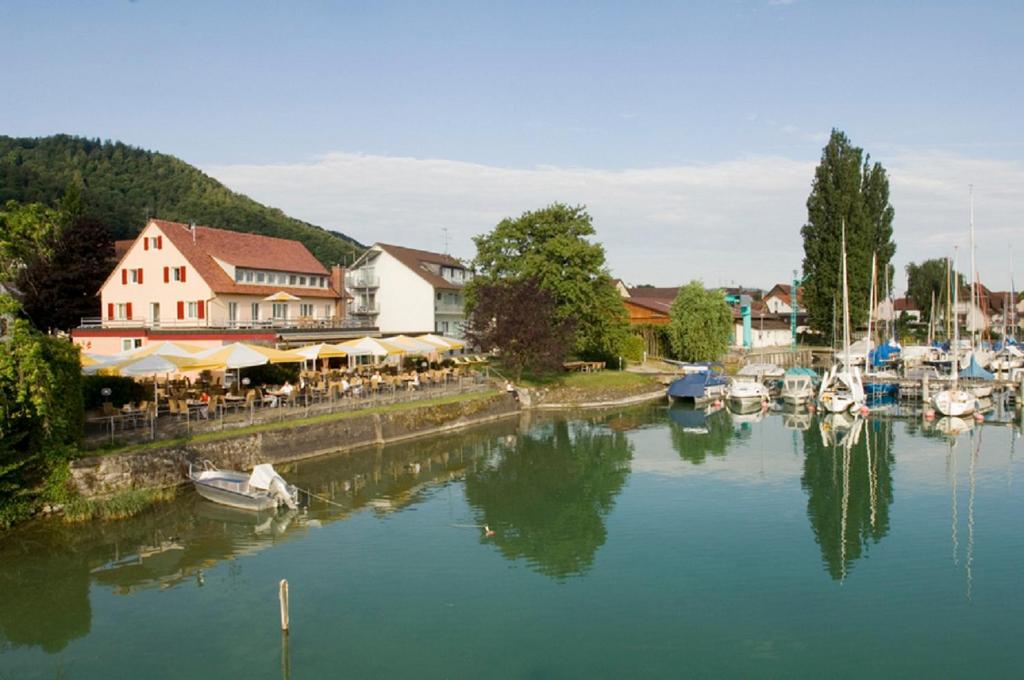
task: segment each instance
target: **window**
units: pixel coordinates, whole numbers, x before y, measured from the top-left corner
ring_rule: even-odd
[[[124,338],[121,342],[122,351],[128,351],[142,347],[142,338]]]
[[[326,288],[327,286],[327,279],[324,277],[320,277],[320,287],[322,288]]]
[[[271,284],[275,284],[277,281],[277,275],[274,273],[268,273],[267,276],[267,282]]]
[[[228,321],[233,323],[238,320],[238,302],[228,302]]]
[[[314,304],[301,303],[300,306],[300,316],[310,318],[314,316]]]
[[[171,275],[171,280],[177,282],[182,282],[186,281],[186,277],[185,266],[175,267],[170,269]]]
[[[245,272],[244,271],[240,269],[236,269],[235,276],[235,281],[241,283],[244,279]]]
[[[254,272],[250,271],[246,271],[245,276],[245,281],[248,283],[252,283],[254,279]]]
[[[297,276],[295,275],[291,275],[290,274],[288,283],[292,286],[296,285],[297,281]]]
[[[273,303],[272,310],[273,319],[278,320],[287,320],[288,316],[288,303]]]
[[[306,277],[304,276],[300,276],[299,279],[299,285],[302,286],[306,286],[307,284]]]
[[[263,283],[265,280],[265,273],[261,271],[256,273],[256,282],[259,283]]]
[[[324,309],[324,319],[331,319],[333,315],[332,313],[333,311],[331,304],[325,304]]]
[[[141,283],[142,273],[142,269],[130,269],[129,272],[129,281],[132,283]]]
[[[251,317],[253,321],[258,321],[260,318],[260,307],[259,303],[251,303]]]
[[[129,318],[127,312],[127,303],[117,303],[115,306],[115,320],[126,320]]]
[[[194,319],[198,318],[198,306],[197,302],[191,301],[186,303],[186,318],[190,319]]]

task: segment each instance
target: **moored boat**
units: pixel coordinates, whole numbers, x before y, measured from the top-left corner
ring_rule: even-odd
[[[689,374],[672,382],[667,389],[667,395],[670,402],[677,401],[691,402],[697,405],[720,399],[724,396],[728,382],[719,364],[710,364],[702,367],[697,371]]]
[[[815,394],[815,384],[818,379],[818,375],[813,370],[802,367],[794,367],[787,370],[784,375],[781,396],[784,403],[796,405],[801,405],[814,400]]]
[[[240,509],[255,511],[274,509],[282,505],[292,509],[297,507],[297,489],[285,481],[270,464],[256,465],[251,473],[221,470],[208,461],[204,461],[199,468],[189,464],[189,476],[198,494],[204,498],[213,502]]]

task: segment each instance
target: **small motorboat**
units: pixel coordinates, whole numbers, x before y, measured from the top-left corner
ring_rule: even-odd
[[[761,381],[753,377],[737,376],[729,385],[726,392],[727,397],[730,403],[748,405],[752,404],[758,406],[769,401],[770,397],[769,391]]]
[[[239,509],[257,511],[275,509],[282,505],[294,510],[298,505],[296,487],[287,483],[274,469],[271,464],[261,464],[254,467],[252,473],[220,470],[209,461],[204,461],[198,468],[190,463],[189,476],[198,494],[207,500]]]
[[[800,367],[793,367],[786,371],[783,378],[783,384],[781,396],[785,404],[800,405],[813,401],[816,395],[815,383],[818,379],[817,374],[811,369]]]
[[[668,386],[667,395],[670,402],[677,401],[685,401],[700,405],[723,397],[728,383],[721,366],[717,364],[709,364],[696,371],[674,381]]]

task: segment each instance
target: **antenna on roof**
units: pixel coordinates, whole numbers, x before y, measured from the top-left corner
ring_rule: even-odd
[[[443,253],[448,256],[449,252],[449,248],[448,243],[449,243],[448,236],[448,231],[447,227],[442,227],[443,243]]]

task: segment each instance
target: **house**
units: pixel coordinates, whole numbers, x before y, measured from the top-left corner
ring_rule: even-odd
[[[335,341],[360,334],[345,317],[346,292],[343,286],[344,271],[336,265],[330,272],[298,241],[155,219],[150,220],[131,244],[122,244],[120,261],[99,290],[101,316],[83,320],[82,326],[71,333],[74,341],[92,352],[110,354],[144,345],[153,340],[165,341],[184,340],[201,344],[219,344],[232,341],[282,342],[287,338],[296,341]]]
[[[778,283],[770,289],[763,299],[769,311],[774,314],[791,314],[793,309],[792,300],[792,284]],[[803,304],[803,289],[798,287],[797,294],[797,310],[798,314],[806,314],[806,309]]]
[[[355,261],[344,280],[353,297],[349,306],[349,313],[356,318],[364,319],[385,334],[435,333],[456,337],[463,337],[465,320],[463,287],[471,279],[471,271],[452,256],[377,242]]]
[[[991,322],[993,329],[1001,331],[1004,325],[1024,328],[1024,294],[1018,293],[1012,294],[1008,291],[991,292],[990,296],[991,312]]]
[[[625,288],[626,294],[623,299],[629,315],[629,324],[634,325],[663,325],[668,323],[670,308],[678,293],[678,287],[657,287],[644,286]]]
[[[916,303],[910,298],[905,296],[900,298],[882,300],[876,307],[874,317],[875,321],[889,322],[898,320],[905,315],[912,323],[920,323],[922,319],[922,311]]]
[[[982,332],[991,326],[991,308],[992,292],[979,282],[974,284],[973,289],[974,295],[972,300],[972,286],[963,287],[958,291],[959,299],[956,309],[957,315],[968,332]]]
[[[792,336],[791,323],[787,315],[780,315],[772,312],[764,300],[753,300],[751,304],[751,348],[778,347],[784,347],[792,345]],[[734,331],[733,336],[733,346],[737,348],[744,348],[744,334],[742,312],[740,305],[733,305],[732,310]]]

